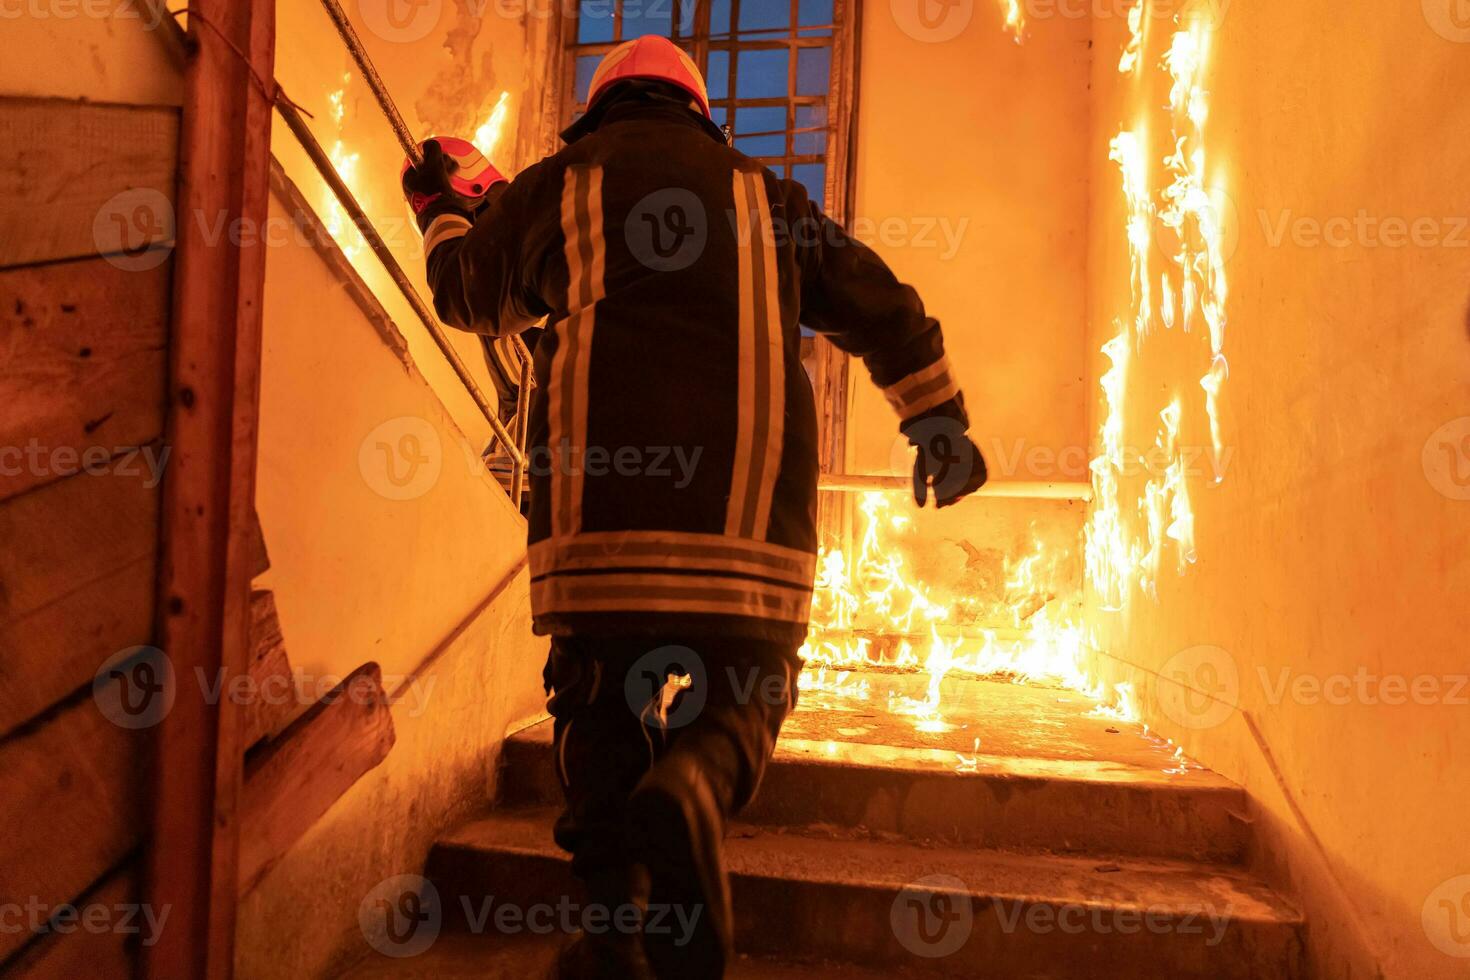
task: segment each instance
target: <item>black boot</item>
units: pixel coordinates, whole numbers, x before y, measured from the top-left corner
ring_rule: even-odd
[[[721,862],[724,816],[716,792],[696,754],[674,751],[658,762],[640,782],[628,802],[627,823],[633,859],[647,869],[650,881],[644,939],[648,959],[660,980],[720,980],[732,951],[733,929],[729,883]]]
[[[588,906],[606,910],[599,916],[606,925],[602,932],[583,932],[561,950],[552,973],[553,980],[652,980],[655,976],[644,952],[641,931],[641,910],[646,903],[647,883],[643,870],[631,867],[613,867],[590,873],[586,880]]]

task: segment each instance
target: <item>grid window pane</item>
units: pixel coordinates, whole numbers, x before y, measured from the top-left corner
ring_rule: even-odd
[[[580,104],[586,104],[590,84],[597,67],[602,59],[601,55],[577,57],[576,68],[576,74],[575,101]]]
[[[582,0],[578,14],[578,43],[606,43],[614,40],[614,10],[612,0]]]
[[[798,24],[803,25],[830,25],[833,21],[833,0],[798,0]]]
[[[784,156],[786,151],[786,111],[784,107],[743,107],[738,109],[735,118],[735,147],[750,156]],[[742,134],[771,134],[754,136]]]
[[[798,57],[796,94],[809,96],[826,95],[830,89],[831,47],[806,47],[799,49]]]
[[[788,92],[789,49],[774,50],[747,50],[738,52],[737,98],[744,99],[769,98],[785,98]]]
[[[824,164],[798,164],[792,166],[792,178],[801,183],[806,189],[811,199],[821,208],[825,208],[825,194],[826,168]]]
[[[729,99],[730,95],[729,90],[729,51],[710,51],[706,76],[707,86],[711,100]]]
[[[710,0],[710,32],[712,36],[728,35],[731,29],[731,0]]]
[[[790,0],[741,0],[739,20],[739,28],[741,32],[760,30],[789,30],[791,18]]]
[[[794,128],[798,131],[793,137],[793,154],[802,156],[819,155],[826,153],[827,137],[827,107],[824,105],[796,107]],[[819,130],[812,132],[799,132],[802,130]]]
[[[667,37],[672,35],[673,17],[673,0],[622,0],[623,17],[622,28],[622,39],[627,40],[649,34],[653,34]]]

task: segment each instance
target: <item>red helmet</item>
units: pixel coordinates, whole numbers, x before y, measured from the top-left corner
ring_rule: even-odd
[[[432,137],[419,144],[420,154],[431,140],[438,143],[446,157],[454,161],[457,167],[449,179],[450,186],[455,193],[472,201],[484,196],[490,188],[507,180],[493,164],[469,141],[453,137]],[[420,213],[439,195],[428,196],[414,192],[409,198],[410,206],[416,215]],[[401,180],[414,165],[413,160],[405,160],[400,175]]]
[[[696,64],[687,53],[663,36],[650,34],[624,42],[606,54],[594,73],[589,88],[587,113],[567,130],[563,137],[570,141],[587,132],[595,122],[597,115],[594,111],[600,98],[617,83],[634,79],[667,82],[687,92],[695,101],[711,129],[718,130],[713,121],[706,84]]]

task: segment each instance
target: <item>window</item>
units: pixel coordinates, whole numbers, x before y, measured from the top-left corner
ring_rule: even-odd
[[[560,120],[566,125],[584,111],[591,78],[603,55],[623,41],[654,32],[670,38],[687,51],[706,77],[715,122],[730,129],[734,145],[781,175],[801,182],[815,201],[838,215],[845,211],[840,189],[845,183],[846,166],[832,167],[832,162],[846,157],[847,115],[838,105],[846,91],[841,53],[852,51],[850,32],[843,29],[844,20],[852,16],[853,0],[582,0],[564,31],[567,54]]]
[[[559,22],[561,56],[550,71],[556,80],[553,110],[542,118],[563,128],[585,110],[590,81],[601,58],[618,43],[650,33],[665,35],[687,51],[706,77],[715,122],[730,128],[734,145],[781,175],[801,182],[815,201],[839,224],[847,223],[851,196],[852,122],[856,116],[856,26],[860,19],[859,0],[571,0]],[[819,418],[819,459],[823,472],[845,471],[848,360],[839,350],[808,335],[803,337],[803,360],[813,383]],[[558,144],[552,132],[545,133],[548,152]],[[824,508],[824,525],[839,518]]]

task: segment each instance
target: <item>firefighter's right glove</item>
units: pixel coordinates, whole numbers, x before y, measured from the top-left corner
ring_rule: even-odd
[[[931,486],[937,508],[944,508],[977,491],[986,483],[988,476],[986,463],[980,450],[969,437],[964,422],[946,415],[932,415],[906,423],[902,430],[916,451],[913,473],[913,485],[916,504],[921,508],[926,505]]]
[[[506,178],[468,141],[445,137],[428,139],[420,144],[422,163],[405,162],[401,175],[403,191],[422,231],[426,230],[436,217],[446,214],[459,214],[471,220],[483,204],[491,187],[506,182]]]

